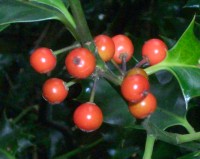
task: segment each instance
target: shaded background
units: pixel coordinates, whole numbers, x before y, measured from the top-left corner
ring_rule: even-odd
[[[13,24],[0,33],[0,92],[1,132],[7,132],[7,135],[0,133],[1,148],[6,148],[10,151],[17,152],[17,158],[24,159],[33,158],[34,155],[42,159],[48,159],[78,148],[83,145],[96,144],[86,150],[82,150],[71,158],[77,159],[81,158],[90,159],[104,159],[108,158],[117,159],[137,159],[141,158],[143,153],[146,135],[143,130],[131,129],[126,129],[126,131],[120,127],[113,126],[105,123],[99,130],[88,134],[78,131],[74,126],[72,119],[72,113],[79,103],[76,99],[83,89],[79,83],[71,87],[69,97],[62,103],[52,107],[41,97],[41,89],[42,85],[47,78],[55,76],[67,80],[71,80],[63,67],[65,54],[59,55],[56,69],[50,75],[44,75],[38,74],[30,67],[29,58],[31,51],[36,48],[42,46],[57,50],[72,44],[74,39],[65,27],[59,21],[44,21],[42,22]],[[123,0],[103,0],[99,1],[91,0],[81,0],[89,27],[93,36],[103,33],[112,36],[118,34],[126,34],[131,38],[135,46],[135,50],[134,57],[140,61],[141,57],[140,51],[141,47],[145,40],[155,37],[162,38],[166,40],[170,49],[187,27],[194,15],[199,13],[199,6],[188,7],[192,1],[180,0]],[[153,159],[160,159],[161,154],[163,159],[172,159],[186,154],[189,150],[157,141],[153,155]],[[41,106],[39,108],[32,111],[14,126],[6,119],[12,119],[18,116],[21,112],[29,107],[35,105]],[[200,127],[199,120],[200,107],[194,107],[189,113],[188,118],[198,131]],[[199,105],[199,99],[195,99],[191,101],[191,105],[195,106]],[[185,132],[180,128],[177,129],[181,132]],[[101,141],[103,135],[105,141]],[[7,128],[11,130],[4,130]]]

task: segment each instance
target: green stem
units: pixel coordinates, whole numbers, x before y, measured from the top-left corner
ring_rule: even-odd
[[[148,63],[148,62],[147,58],[143,58],[142,60],[135,65],[135,67],[139,67],[139,68],[143,66],[143,65]]]
[[[69,0],[70,7],[76,24],[76,31],[79,35],[79,39],[76,39],[81,42],[82,46],[83,45],[88,42],[93,40],[92,36],[91,34],[86,20],[85,17],[81,4],[79,0]]]
[[[147,134],[147,137],[145,147],[145,151],[143,157],[143,159],[151,159],[151,158],[153,151],[154,144],[156,139],[153,135]]]
[[[186,134],[182,135],[182,134],[173,133],[162,130],[154,125],[155,124],[149,123],[143,123],[143,127],[144,126],[147,131],[148,129],[148,134],[154,135],[155,136],[157,140],[159,140],[172,144],[176,145],[181,144],[187,142],[195,141],[196,140],[200,140],[200,132],[194,132],[194,129],[193,131],[191,126],[190,128],[191,134]]]
[[[77,83],[77,79],[75,79],[71,81],[66,83],[66,85],[68,88],[73,85]]]
[[[162,70],[166,69],[167,68],[163,65],[161,64],[163,63],[160,63],[155,65],[145,68],[147,69],[144,69],[147,74],[150,75],[159,71]]]
[[[96,90],[96,86],[98,78],[97,75],[94,80],[93,86],[90,96],[89,102],[92,102],[93,104],[95,95]]]
[[[187,130],[190,134],[195,133],[195,130],[194,129],[186,119],[183,125]]]
[[[66,52],[73,49],[81,46],[79,43],[76,43],[74,44],[61,49],[57,50],[53,52],[55,56],[56,56],[64,52]]]
[[[195,133],[182,135],[177,135],[177,144],[180,144],[193,141],[198,140],[200,139],[200,132]]]
[[[115,67],[120,73],[122,76],[124,74],[122,70],[116,62],[112,59],[111,61],[112,63]]]
[[[122,58],[122,69],[123,77],[125,75],[127,68],[126,55],[123,55]]]
[[[15,124],[21,120],[25,115],[34,109],[38,109],[38,105],[34,105],[34,106],[29,107],[21,112],[13,121],[14,125]]]
[[[104,77],[106,79],[110,81],[116,85],[121,85],[122,80],[119,78],[115,76],[109,72],[103,71],[101,70],[100,69],[98,73],[100,77]]]
[[[137,57],[132,56],[132,58],[136,63],[140,62],[135,58]]]
[[[69,0],[70,7],[76,24],[76,31],[78,34],[78,39],[77,39],[81,44],[84,47],[88,49],[94,54],[96,58],[96,62],[97,66],[103,68],[101,69],[105,69],[105,64],[99,56],[95,45],[93,41],[93,37],[92,36],[86,20],[85,17],[80,1],[81,0]]]
[[[78,148],[67,153],[63,155],[57,157],[54,159],[66,159],[76,155],[82,152],[92,148],[97,145],[101,143],[103,141],[102,137],[101,139],[97,140],[94,142],[88,145]]]

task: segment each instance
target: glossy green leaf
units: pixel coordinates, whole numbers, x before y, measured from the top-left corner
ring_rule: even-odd
[[[186,30],[176,44],[170,51],[169,49],[168,55],[164,61],[156,65],[150,67],[146,69],[147,73],[150,74],[154,73],[161,70],[166,70],[170,72],[175,76],[178,81],[180,86],[183,93],[186,104],[186,109],[190,99],[194,97],[200,96],[200,66],[199,68],[200,60],[200,42],[193,33],[195,21],[194,18]]]
[[[74,36],[74,37],[78,37],[75,35],[77,34],[75,30],[76,27],[73,19],[71,15],[68,11],[64,3],[60,0],[52,1],[54,0],[32,0],[28,1],[24,0],[0,0],[0,25],[11,24],[9,23],[26,22],[31,22],[48,20],[52,20],[52,19],[61,21]]]
[[[188,1],[185,6],[185,7],[192,8],[198,8],[199,9],[200,8],[200,4],[199,0],[188,0]]]
[[[46,20],[53,19],[59,19],[59,15],[58,14],[54,9],[45,7],[46,6],[38,5],[37,5],[28,1],[10,0],[0,0],[0,24],[6,24],[20,22],[30,22]]]
[[[48,6],[52,6],[50,7],[58,9],[64,16],[65,16],[67,21],[69,21],[69,25],[72,25],[75,29],[75,23],[71,15],[68,11],[65,5],[62,1],[63,0],[55,0],[57,1],[53,0],[30,0],[30,1],[39,3],[44,4]]]
[[[185,119],[186,114],[187,110],[186,112],[185,102],[178,84],[175,79],[173,79],[168,83],[164,85],[163,85],[158,82],[157,82],[155,78],[151,78],[150,80],[151,86],[151,91],[155,96],[157,100],[157,108],[155,112],[150,116],[150,121],[156,125],[158,127],[163,130],[171,126],[178,125],[182,125],[187,127],[188,125],[186,118]]]
[[[0,25],[0,32],[7,28],[9,25],[10,24],[6,24],[4,25]]]
[[[175,154],[179,154],[180,150],[181,149],[177,146],[173,145],[163,142],[156,142],[156,145],[154,146],[152,159],[160,159],[162,155],[162,159],[171,159],[173,155],[173,159],[174,158],[178,155]]]

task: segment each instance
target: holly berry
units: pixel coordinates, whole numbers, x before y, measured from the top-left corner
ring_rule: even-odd
[[[147,74],[144,70],[144,69],[136,67],[135,67],[131,69],[127,72],[126,77],[129,76],[139,74],[143,76],[148,79],[148,75]]]
[[[121,64],[122,62],[122,58],[126,58],[125,59],[126,62],[130,60],[134,52],[134,46],[132,42],[127,36],[119,34],[120,35],[117,35],[113,37],[112,38],[113,41],[115,46],[115,53],[113,57],[113,59],[116,63]]]
[[[141,119],[143,119],[153,113],[156,109],[157,105],[157,101],[154,95],[150,93],[148,93],[148,95],[141,101],[137,103],[129,103],[129,110],[132,115],[136,118]]]
[[[93,131],[97,129],[102,125],[103,119],[103,115],[101,110],[96,104],[89,102],[85,102],[87,103],[82,104],[76,108],[76,109],[73,115],[73,119],[76,126],[83,131],[89,132]]]
[[[122,80],[121,88],[121,92],[123,96],[127,101],[132,102],[137,102],[143,99],[146,95],[149,90],[149,84],[148,79],[143,76],[139,74],[135,74],[137,75],[133,75],[125,77],[123,81]]]
[[[114,55],[115,51],[115,46],[113,41],[109,36],[105,35],[101,34],[103,35],[99,35],[94,38],[94,41],[96,46],[98,50],[98,52],[102,60],[106,62],[111,60]]]
[[[158,39],[151,39],[147,41],[146,41],[143,46],[142,49],[142,54],[143,58],[146,58],[150,65],[154,65],[158,63],[159,63],[165,59],[167,51],[167,47],[165,43],[162,40]]]
[[[77,48],[73,50],[66,56],[65,63],[66,68],[69,73],[70,74],[75,77],[81,79],[86,78],[92,74],[94,72],[96,64],[96,60],[95,57],[88,49],[84,48]]]
[[[52,51],[52,50],[48,49],[50,48],[40,47],[42,48],[39,48],[32,52],[31,56],[30,57],[30,63],[31,65],[37,72],[42,73],[47,73],[51,71],[55,68],[56,64],[56,58]]]
[[[43,85],[42,91],[43,97],[46,100],[50,103],[52,104],[56,104],[60,103],[67,97],[68,93],[68,88],[63,80],[62,80],[58,78],[51,78],[47,80]]]

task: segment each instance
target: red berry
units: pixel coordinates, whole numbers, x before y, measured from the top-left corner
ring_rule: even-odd
[[[42,47],[37,49],[31,54],[30,59],[30,63],[31,65],[37,72],[42,73],[47,73],[51,71],[55,68],[56,64],[56,58],[52,51],[48,48]]]
[[[68,87],[66,86],[64,81],[58,78],[51,78],[47,80],[43,85],[42,91],[43,93],[43,98],[48,101],[48,102],[52,104],[56,104],[60,103],[67,97],[68,93]]]
[[[129,76],[139,74],[143,76],[148,79],[148,75],[147,74],[144,70],[145,69],[135,67],[131,69],[127,72],[126,77]]]
[[[148,95],[141,101],[137,103],[129,103],[129,110],[130,112],[135,118],[142,119],[148,116],[153,113],[156,109],[157,105],[157,101],[154,95],[150,93],[148,93]]]
[[[70,74],[75,77],[81,79],[86,78],[91,75],[94,71],[96,66],[96,61],[95,57],[88,49],[84,48],[77,48],[73,50],[66,56],[65,63],[66,68],[69,73]]]
[[[97,129],[102,125],[103,119],[103,115],[101,110],[97,105],[93,103],[88,102],[83,104],[82,104],[76,108],[75,113],[74,111],[73,119],[76,126],[83,131],[89,132],[93,131]]]
[[[109,61],[113,58],[115,51],[115,46],[113,41],[109,36],[105,35],[99,35],[95,37],[94,40],[96,47],[97,45],[98,52],[103,61],[105,61],[105,62]]]
[[[149,90],[149,83],[147,79],[143,76],[139,74],[135,74],[137,75],[133,75],[125,77],[123,81],[122,80],[121,88],[121,92],[123,96],[127,101],[132,102],[138,102],[144,98]]]
[[[147,59],[150,65],[154,65],[158,63],[159,63],[165,59],[167,51],[167,47],[165,43],[162,40],[158,39],[151,39],[147,41],[146,41],[143,46],[142,49],[142,56]]]
[[[130,60],[134,52],[134,46],[132,42],[127,36],[123,35],[119,34],[121,35],[117,35],[113,37],[112,38],[112,39],[115,45],[115,53],[113,57],[113,59],[116,63],[121,64],[122,62],[122,57],[125,56],[126,58],[126,62]]]

